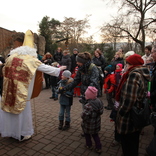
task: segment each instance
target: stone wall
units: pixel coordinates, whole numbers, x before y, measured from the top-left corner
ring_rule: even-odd
[[[15,31],[11,31],[0,27],[0,55],[4,56],[3,57],[7,56],[7,55],[9,52],[11,48],[12,40],[12,35],[16,33]]]
[[[22,32],[11,31],[0,27],[0,55],[1,55],[5,58],[6,58],[11,49],[15,47],[21,46],[24,39],[24,33]],[[44,55],[45,51],[45,38],[43,36],[39,35],[38,36],[35,32],[34,34],[34,41],[39,54]]]

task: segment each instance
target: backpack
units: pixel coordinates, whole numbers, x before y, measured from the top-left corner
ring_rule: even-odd
[[[94,66],[98,69],[99,73],[99,78],[100,82],[102,79],[103,81],[104,75],[102,71],[101,67],[97,67],[94,63],[91,63],[89,67],[88,73],[89,71],[89,74]]]

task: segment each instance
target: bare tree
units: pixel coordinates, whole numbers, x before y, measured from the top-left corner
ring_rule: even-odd
[[[110,43],[114,50],[116,51],[116,43],[120,41],[122,37],[122,31],[118,28],[116,26],[119,25],[121,25],[117,22],[119,22],[118,19],[114,19],[113,22],[114,22],[113,25],[115,25],[115,27],[112,27],[110,24],[103,25],[103,26],[101,29],[102,34],[101,32],[102,41],[106,43]]]
[[[141,46],[142,53],[144,50],[146,38],[146,33],[149,28],[155,23],[156,23],[156,11],[155,13],[156,7],[156,0],[122,0],[121,7],[120,6],[119,11],[120,13],[123,9],[125,10],[114,19],[118,19],[118,21],[116,24],[116,20],[113,22],[108,24],[109,27],[113,29],[116,28],[116,29],[120,29],[122,33],[124,33]]]
[[[76,20],[76,19],[71,17],[69,18],[65,17],[65,19],[61,24],[62,33],[64,37],[65,38],[69,37],[71,38],[71,42],[73,45],[74,43],[76,47],[79,42],[81,37],[86,33],[86,29],[90,27],[88,18],[89,17],[87,14],[86,18],[85,18],[82,20]]]

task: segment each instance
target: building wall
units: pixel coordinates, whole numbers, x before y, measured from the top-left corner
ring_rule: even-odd
[[[23,45],[20,43],[22,42],[15,41],[15,38],[18,38],[20,35],[21,40],[22,39],[22,35],[21,34],[23,33],[19,33],[15,31],[11,31],[4,28],[0,27],[0,55],[1,55],[5,58],[6,58],[11,49],[16,45],[16,47],[19,46]],[[39,53],[39,54],[43,55],[45,52],[45,38],[43,36],[39,35],[39,36],[36,34],[34,34],[35,41],[36,47]],[[23,34],[23,38],[24,40],[24,36]]]
[[[11,49],[12,35],[16,33],[15,31],[11,31],[0,27],[0,56],[1,54],[4,58],[7,54],[6,54],[9,50],[10,49]]]

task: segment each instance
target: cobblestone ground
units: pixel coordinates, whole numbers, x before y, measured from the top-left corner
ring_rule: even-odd
[[[47,89],[41,91],[40,95],[36,99],[31,101],[32,105],[33,118],[35,130],[35,134],[33,135],[32,139],[22,142],[16,140],[11,138],[4,138],[0,137],[0,156],[97,156],[98,154],[84,147],[85,143],[84,138],[80,136],[81,130],[81,125],[80,127],[81,120],[80,115],[82,110],[82,106],[79,102],[79,98],[74,96],[74,101],[71,110],[71,128],[67,131],[62,131],[58,130],[58,119],[59,105],[58,101],[54,101],[48,98],[51,96],[51,89]],[[101,126],[100,136],[102,144],[102,151],[101,156],[121,156],[122,154],[121,146],[111,147],[111,144],[113,140],[114,123],[109,121],[109,116],[110,112],[109,110],[105,110],[102,116],[102,128]],[[144,129],[144,135],[140,136],[140,141],[139,156],[143,156],[146,155],[145,149],[149,143],[153,136],[153,126],[149,126]],[[100,99],[103,99],[104,105],[108,105],[104,96]]]

